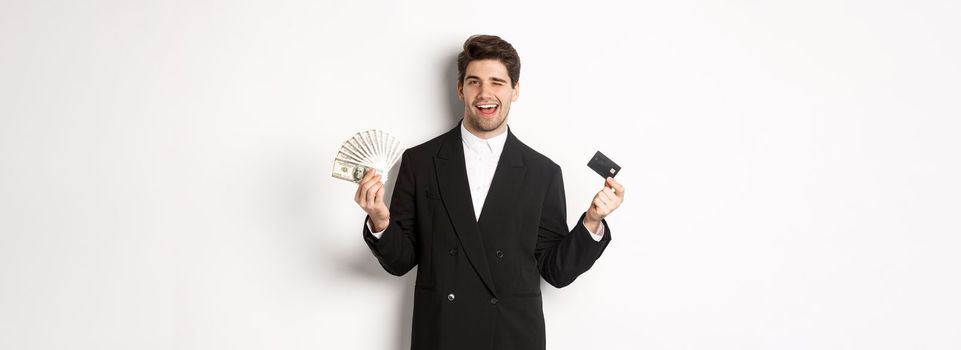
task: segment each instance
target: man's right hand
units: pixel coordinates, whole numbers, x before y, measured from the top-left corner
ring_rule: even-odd
[[[373,169],[369,169],[359,184],[355,197],[355,201],[370,217],[371,228],[375,232],[380,232],[385,230],[389,224],[390,218],[389,210],[383,199],[385,190],[380,175],[376,173]]]

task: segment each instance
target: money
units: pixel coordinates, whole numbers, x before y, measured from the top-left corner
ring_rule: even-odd
[[[332,175],[333,177],[352,182],[359,183],[369,168],[361,165],[340,159],[336,159],[333,166]]]
[[[380,130],[367,130],[356,134],[344,143],[335,158],[332,171],[332,177],[358,183],[363,177],[367,170],[372,169],[381,175],[381,182],[387,183],[387,172],[399,161],[404,149],[396,138]]]

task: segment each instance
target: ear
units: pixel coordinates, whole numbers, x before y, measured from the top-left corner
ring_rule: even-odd
[[[520,82],[518,80],[514,85],[513,91],[512,94],[512,102],[516,101],[519,95],[520,86]]]
[[[464,101],[463,87],[463,83],[462,81],[458,79],[456,83],[456,88],[459,100]]]

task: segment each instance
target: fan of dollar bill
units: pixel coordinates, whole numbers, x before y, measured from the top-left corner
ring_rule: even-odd
[[[381,175],[381,180],[386,183],[388,172],[399,159],[404,149],[396,138],[380,130],[366,130],[358,133],[346,141],[342,146],[334,161],[332,172],[333,177],[356,183],[359,183],[368,169],[372,169]]]

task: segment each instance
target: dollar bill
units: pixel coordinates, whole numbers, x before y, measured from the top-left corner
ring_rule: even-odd
[[[332,171],[332,177],[356,183],[360,182],[368,169],[368,167],[351,162],[340,159],[335,159]]]
[[[359,164],[346,160],[337,158],[339,159],[335,159],[334,166],[332,170],[332,177],[337,178],[356,183],[359,183],[363,178],[368,169],[373,171],[381,176],[381,182],[386,183],[387,179],[387,175],[379,169]]]

